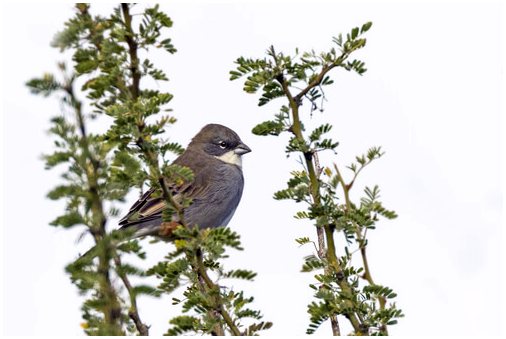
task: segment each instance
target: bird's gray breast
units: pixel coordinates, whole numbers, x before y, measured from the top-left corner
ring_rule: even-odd
[[[237,166],[221,162],[219,166],[212,166],[212,170],[209,170],[206,177],[207,181],[205,190],[193,199],[192,203],[185,211],[184,216],[187,223],[191,225],[197,224],[202,228],[225,226],[229,223],[234,214],[242,196],[244,181],[241,169]]]

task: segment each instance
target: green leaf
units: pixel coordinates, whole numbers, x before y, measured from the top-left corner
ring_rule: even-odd
[[[303,237],[299,238],[295,239],[295,240],[298,244],[303,245],[311,242],[309,237]]]
[[[264,122],[257,125],[252,129],[252,133],[256,135],[264,136],[271,135],[277,136],[285,130],[284,124],[278,121],[264,121]]]
[[[230,76],[230,80],[234,80],[238,79],[243,76],[243,72],[242,74],[241,72],[232,70],[232,71],[229,72]]]
[[[168,52],[171,54],[173,54],[177,52],[177,50],[172,43],[172,39],[171,41],[170,37],[159,42],[159,46],[163,48]]]
[[[57,165],[65,163],[69,161],[73,154],[71,152],[67,151],[62,151],[64,152],[55,152],[52,154],[44,156],[44,160],[46,160],[46,169],[49,169],[54,167]]]
[[[300,211],[296,213],[295,218],[298,219],[309,219],[310,217],[310,215],[305,211]]]
[[[357,27],[356,27],[352,29],[351,34],[351,39],[353,40],[358,36],[359,32],[359,28]]]
[[[248,280],[252,280],[256,277],[257,273],[254,272],[249,270],[239,269],[235,269],[237,270],[231,270],[224,274],[225,279],[226,278],[234,278]]]
[[[179,336],[188,332],[194,331],[198,331],[201,327],[199,319],[193,316],[181,315],[174,318],[170,320],[170,324],[175,325],[167,331],[166,335],[171,336]]]
[[[307,310],[310,315],[310,323],[306,331],[306,334],[313,334],[319,327],[322,323],[328,319],[329,315],[329,310],[325,303],[320,302],[320,303],[313,302],[308,305],[308,310]]]
[[[322,135],[329,132],[332,128],[332,125],[331,125],[327,123],[318,127],[310,134],[309,138],[311,142],[313,142],[319,140]]]
[[[76,72],[80,74],[84,74],[89,73],[93,71],[97,68],[98,64],[95,60],[89,60],[85,61],[82,61],[76,64],[75,67]]]
[[[168,142],[166,143],[160,147],[160,151],[163,155],[164,154],[168,151],[169,151],[177,155],[181,155],[185,150],[185,148],[180,144],[176,142]]]
[[[276,200],[281,200],[292,199],[294,196],[293,190],[291,189],[284,189],[276,192],[274,194],[273,198]]]
[[[32,94],[40,94],[47,97],[55,91],[61,88],[61,84],[55,80],[54,75],[46,73],[42,78],[36,78],[31,80],[26,83],[26,85],[30,90]]]
[[[125,263],[122,264],[122,265],[116,268],[119,274],[123,274],[140,276],[144,276],[144,271],[141,269],[132,265]]]
[[[211,244],[213,242],[239,250],[243,249],[241,246],[239,234],[226,227],[213,228],[213,229],[209,231],[208,240]]]
[[[366,32],[371,28],[372,24],[372,22],[368,22],[364,24],[363,24],[360,31],[361,34]]]
[[[192,170],[188,167],[175,164],[171,164],[163,167],[162,170],[165,179],[167,180],[169,184],[174,184],[177,186],[181,186],[185,183],[191,182],[194,178],[194,174]]]
[[[61,226],[67,228],[80,224],[84,224],[84,220],[81,214],[77,212],[69,212],[65,214],[58,217],[51,222],[50,225],[55,226]]]
[[[304,139],[300,139],[294,136],[289,139],[288,147],[287,145],[286,150],[287,153],[298,152],[304,153],[309,151],[310,147],[309,146]]]
[[[264,330],[271,328],[273,324],[271,323],[273,322],[260,322],[262,323],[253,324],[248,327],[246,331],[246,335],[249,336],[253,335],[258,332]]]
[[[333,37],[333,42],[337,44],[340,48],[341,47],[343,43],[343,39],[342,34],[339,34],[338,37]]]
[[[158,297],[160,296],[162,292],[159,290],[151,286],[147,285],[138,285],[133,288],[133,292],[137,295],[147,295],[151,296]]]
[[[314,146],[316,150],[320,151],[321,150],[335,150],[335,148],[337,148],[339,144],[339,142],[335,142],[331,140],[333,139],[323,139],[323,140],[315,142]]]
[[[310,272],[315,270],[324,268],[325,267],[325,263],[314,255],[312,255],[305,257],[304,260],[305,261],[302,267],[302,272]]]

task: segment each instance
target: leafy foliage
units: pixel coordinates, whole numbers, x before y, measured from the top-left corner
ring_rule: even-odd
[[[324,96],[323,87],[330,85],[334,82],[327,73],[332,68],[339,67],[362,74],[366,71],[364,62],[358,60],[348,61],[349,56],[357,50],[365,46],[367,40],[361,36],[368,31],[372,25],[369,21],[360,28],[355,28],[346,37],[346,41],[341,34],[333,39],[334,46],[327,52],[317,53],[313,51],[300,54],[297,48],[295,56],[291,56],[276,52],[272,45],[267,51],[267,57],[263,59],[253,59],[241,57],[236,60],[237,69],[230,71],[230,80],[235,80],[245,76],[244,91],[248,93],[262,92],[258,102],[259,107],[264,105],[277,98],[286,97],[286,88],[305,88],[294,98],[296,103],[300,103],[304,97],[311,102],[313,110],[317,108],[318,99],[323,100]],[[265,123],[260,124],[253,130],[255,134],[262,135],[273,134],[266,132],[269,130],[279,135],[281,125],[287,127],[281,131],[287,131],[291,124],[288,120],[287,107],[280,111],[285,118],[272,125],[270,130]],[[285,81],[279,81],[282,77]]]
[[[131,253],[143,259],[143,253],[136,240],[113,251],[111,247],[116,240],[105,228],[109,213],[113,215],[116,208],[112,204],[108,214],[104,204],[122,201],[129,190],[129,185],[124,179],[115,175],[115,170],[120,167],[113,151],[114,145],[103,141],[103,136],[87,132],[86,118],[82,109],[82,103],[78,101],[74,93],[75,76],[69,75],[65,65],[61,63],[59,67],[63,75],[63,80],[56,80],[56,76],[45,74],[42,78],[30,80],[27,84],[32,93],[46,96],[57,95],[61,98],[64,110],[64,114],[52,118],[50,131],[54,138],[55,151],[45,156],[46,168],[65,167],[62,175],[63,183],[52,189],[47,196],[53,200],[63,199],[66,203],[65,212],[49,224],[66,228],[83,227],[94,239],[96,246],[93,251],[98,260],[94,260],[85,256],[68,265],[66,269],[81,294],[88,297],[82,307],[84,323],[83,327],[86,333],[91,335],[122,334],[133,331],[133,324],[128,315],[128,305],[123,302],[119,291],[112,281],[110,274],[114,273],[119,276],[139,275],[142,270],[131,265],[121,263],[120,257],[122,253]],[[147,292],[149,286],[134,286],[130,288],[133,300],[137,294]],[[123,165],[131,167],[136,165],[124,161]]]
[[[321,167],[318,154],[329,150],[335,153],[339,143],[329,137],[333,125],[325,123],[306,133],[300,109],[304,101],[309,102],[311,114],[315,109],[323,112],[325,96],[324,87],[334,83],[328,72],[338,67],[362,75],[366,72],[365,63],[357,59],[349,60],[352,54],[366,45],[366,40],[363,36],[373,25],[370,21],[359,27],[355,27],[344,37],[341,33],[333,39],[333,45],[328,52],[317,53],[313,51],[300,53],[297,48],[294,55],[287,55],[269,47],[266,58],[256,59],[240,57],[236,60],[237,68],[230,72],[230,80],[245,78],[243,90],[248,93],[260,93],[257,105],[262,106],[282,97],[287,103],[282,105],[272,120],[265,121],[253,127],[253,133],[260,136],[279,135],[287,131],[290,135],[286,150],[287,154],[299,154],[304,161],[302,170],[292,171],[286,187],[274,193],[274,200],[290,200],[305,204],[306,209],[296,213],[295,218],[309,220],[316,226],[318,241],[312,241],[310,237],[295,239],[298,244],[303,245],[311,243],[316,247],[316,253],[305,257],[302,272],[319,272],[314,275],[316,282],[310,286],[314,291],[314,300],[308,306],[310,321],[306,334],[312,334],[327,320],[331,319],[334,336],[340,334],[337,316],[344,316],[353,325],[353,334],[362,335],[388,334],[387,326],[395,324],[403,314],[394,303],[387,303],[397,295],[389,287],[377,285],[373,280],[367,262],[367,231],[375,229],[380,216],[391,220],[397,215],[383,206],[379,199],[379,186],[364,189],[365,195],[357,206],[351,200],[349,194],[361,170],[384,154],[380,147],[372,147],[363,155],[358,156],[348,168],[353,178],[347,183],[337,165]],[[343,250],[346,256],[336,257],[335,235],[342,232],[347,242]],[[356,267],[351,260],[358,251],[362,259],[362,265]]]
[[[180,215],[192,201],[184,197],[176,200],[171,194],[170,187],[179,186],[194,180],[191,169],[170,163],[174,156],[182,153],[184,149],[179,143],[163,139],[162,134],[177,120],[168,113],[172,95],[162,90],[159,83],[168,81],[168,76],[149,59],[150,53],[160,50],[173,54],[177,50],[165,33],[172,25],[172,20],[156,6],[141,8],[137,5],[125,3],[117,5],[108,17],[92,15],[89,4],[77,3],[75,15],[65,23],[63,30],[55,35],[52,46],[72,53],[72,69],[68,70],[64,63],[60,63],[61,79],[51,73],[27,82],[32,93],[44,96],[57,95],[63,103],[63,112],[51,120],[51,134],[54,138],[55,151],[45,156],[46,169],[63,168],[62,183],[48,192],[48,198],[55,200],[62,199],[66,201],[65,212],[53,220],[50,225],[68,228],[80,227],[85,235],[91,235],[95,246],[65,268],[71,279],[85,299],[82,306],[83,328],[87,335],[100,335],[149,334],[149,328],[141,320],[137,306],[138,295],[158,296],[164,293],[171,293],[185,284],[184,303],[174,298],[176,304],[182,303],[183,313],[194,312],[192,316],[184,314],[171,319],[172,328],[166,334],[177,335],[190,332],[223,334],[225,330],[233,334],[253,334],[270,327],[272,323],[256,321],[243,328],[241,324],[245,318],[261,319],[261,313],[248,307],[254,299],[244,297],[243,292],[221,287],[208,277],[207,270],[217,274],[218,279],[237,279],[252,280],[256,273],[243,269],[224,271],[220,262],[226,256],[225,249],[241,249],[239,235],[225,228],[203,230],[182,228],[173,233],[176,250],[148,271],[162,279],[158,288],[143,283],[133,284],[129,278],[136,277],[139,282],[146,276],[146,270],[121,261],[126,254],[144,259],[146,255],[138,240],[131,240],[134,230],[109,231],[110,218],[119,215],[118,202],[123,202],[127,193],[134,187],[142,192],[148,188],[156,188],[156,194],[165,199],[168,207],[163,212],[164,221],[170,221],[175,213]],[[106,132],[98,134],[89,130],[89,120],[99,118],[109,125]],[[140,87],[141,79],[152,78],[159,84],[153,88]],[[146,52],[146,59],[139,56],[141,50]],[[135,6],[137,14],[130,13]],[[84,102],[77,97],[86,97]]]
[[[243,321],[247,318],[251,318],[255,321],[261,320],[262,316],[259,311],[251,309],[248,305],[253,302],[253,297],[245,297],[243,291],[237,292],[231,288],[221,287],[221,281],[229,279],[240,279],[252,281],[257,274],[251,271],[240,269],[226,271],[220,261],[226,258],[226,247],[241,251],[239,235],[228,228],[218,228],[201,230],[197,228],[191,229],[180,227],[173,233],[177,237],[175,250],[167,255],[167,261],[159,263],[147,272],[158,277],[164,281],[159,287],[161,291],[171,293],[184,281],[190,282],[183,293],[183,299],[173,298],[174,305],[182,305],[183,313],[192,313],[192,315],[182,315],[171,320],[172,326],[166,334],[171,335],[180,335],[184,333],[201,334],[205,333],[222,334],[218,328],[227,328],[227,332],[233,335],[253,335],[272,326],[271,322],[255,322],[249,325],[243,325]],[[209,274],[214,274],[216,278],[216,283],[210,278]]]

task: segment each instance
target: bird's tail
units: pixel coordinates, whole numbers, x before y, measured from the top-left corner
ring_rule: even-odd
[[[123,243],[135,239],[151,235],[160,236],[164,240],[169,241],[174,238],[170,234],[174,227],[168,231],[171,231],[167,234],[162,231],[162,226],[160,220],[150,220],[135,224],[129,224],[128,226],[124,226],[114,231],[110,234],[110,238],[108,242],[104,243],[104,245],[98,244],[94,246],[82,255],[76,260],[76,263],[89,263],[93,259],[98,256],[101,250],[105,250],[104,246],[109,246],[114,248]],[[176,221],[173,225],[177,226],[179,225]]]

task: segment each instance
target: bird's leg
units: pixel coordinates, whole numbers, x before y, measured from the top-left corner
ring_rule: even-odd
[[[163,237],[169,237],[171,236],[173,231],[179,226],[182,225],[175,221],[171,221],[169,222],[162,222],[160,226],[159,235]]]

